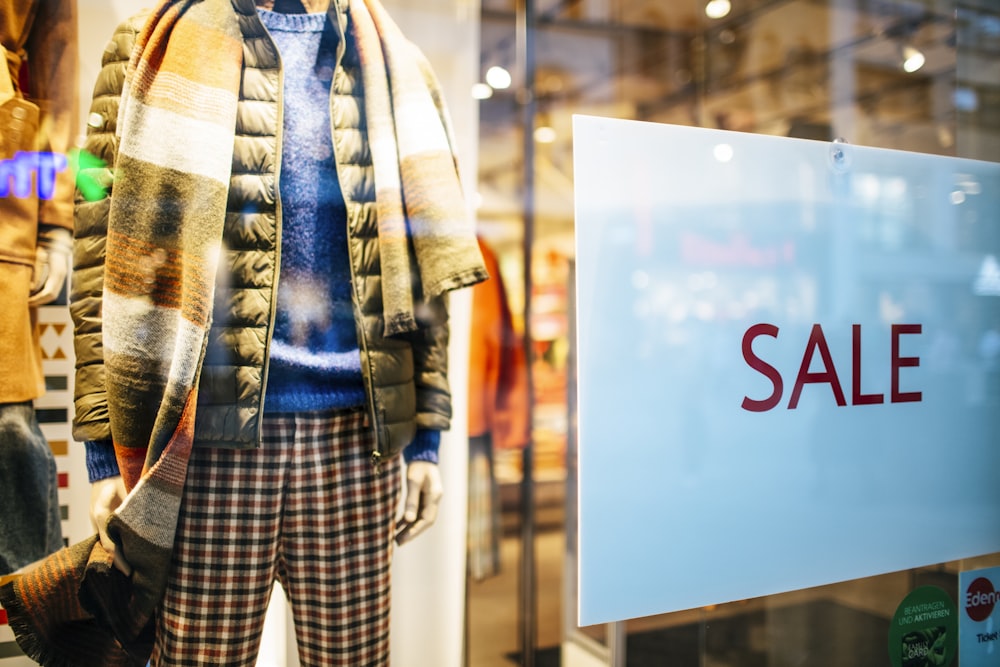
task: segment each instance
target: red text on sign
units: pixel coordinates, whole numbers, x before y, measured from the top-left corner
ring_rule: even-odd
[[[821,324],[813,324],[788,403],[788,410],[797,408],[803,388],[808,384],[829,384],[837,406],[847,406],[847,400],[825,336]],[[768,397],[760,400],[744,397],[741,408],[753,412],[765,412],[778,406],[782,399],[784,386],[783,378],[777,368],[760,358],[753,350],[753,341],[760,336],[778,337],[779,329],[775,324],[761,323],[749,327],[743,336],[742,345],[743,357],[750,368],[762,374],[771,382],[772,392]],[[891,339],[889,368],[890,376],[890,403],[921,402],[922,391],[901,391],[900,372],[903,368],[919,367],[919,356],[901,356],[900,341],[902,336],[922,333],[922,324],[892,324],[890,333]],[[853,324],[852,329],[851,405],[866,405],[881,404],[885,402],[885,395],[880,393],[865,393],[861,387],[862,372],[862,328],[860,324]],[[822,370],[811,371],[814,357],[818,354],[822,364]]]

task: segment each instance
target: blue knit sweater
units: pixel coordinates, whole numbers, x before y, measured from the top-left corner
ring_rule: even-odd
[[[284,108],[280,180],[279,185],[282,204],[281,263],[274,333],[270,349],[266,412],[288,412],[364,406],[365,398],[351,294],[352,287],[346,235],[347,215],[334,160],[330,126],[329,97],[334,61],[333,45],[323,39],[328,21],[327,14],[284,14],[259,9],[261,19],[281,53],[284,76]]]

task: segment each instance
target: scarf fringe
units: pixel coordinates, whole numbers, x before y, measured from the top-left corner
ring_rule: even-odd
[[[85,557],[99,545],[96,535],[61,550],[43,560],[34,569],[0,587],[0,604],[7,612],[9,628],[13,631],[18,645],[26,656],[45,667],[143,667],[147,660],[129,654],[108,629],[82,606],[77,596],[63,597],[57,593],[74,587],[85,563]]]
[[[28,611],[15,590],[16,582],[9,582],[0,588],[0,604],[8,613],[8,625],[14,634],[18,646],[27,657],[43,667],[96,667],[93,661],[81,656],[79,651],[68,651],[59,643],[55,643],[40,635],[30,621]],[[111,649],[102,651],[100,667],[142,667],[147,662],[129,659],[114,640],[106,637],[106,642]],[[78,634],[85,635],[93,640],[103,634],[93,619],[76,621],[74,625],[78,626]]]
[[[56,667],[75,667],[61,657],[53,654],[49,644],[37,635],[32,626],[27,620],[27,611],[23,603],[14,590],[17,580],[6,583],[0,589],[0,606],[8,612],[8,625],[13,632],[17,643],[25,655],[41,665],[52,665]]]

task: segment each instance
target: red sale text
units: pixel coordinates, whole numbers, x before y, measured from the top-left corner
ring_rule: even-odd
[[[828,385],[837,406],[847,406],[848,401],[822,326],[815,323],[811,329],[787,404],[787,409],[797,409],[804,386],[812,384]],[[767,323],[759,323],[748,328],[742,339],[742,354],[748,366],[765,377],[772,386],[771,394],[763,398],[744,396],[741,408],[751,412],[765,412],[780,406],[784,395],[784,379],[776,367],[758,355],[753,348],[754,341],[761,336],[779,339],[779,326]],[[922,331],[921,324],[892,324],[890,331],[890,352],[887,371],[890,377],[889,403],[921,402],[921,391],[903,391],[901,384],[901,369],[919,367],[920,359],[916,356],[903,356],[901,349],[901,339],[905,336],[919,335]],[[855,323],[852,327],[852,343],[850,389],[850,402],[851,406],[882,404],[887,401],[884,393],[866,392],[862,384],[862,326]],[[821,363],[821,370],[811,370],[817,354]]]

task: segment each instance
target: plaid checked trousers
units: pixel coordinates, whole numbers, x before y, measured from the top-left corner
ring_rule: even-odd
[[[256,661],[265,614],[274,580],[281,582],[293,613],[300,661],[304,667],[388,665],[390,568],[396,510],[401,480],[399,457],[384,462],[381,475],[376,474],[369,459],[374,437],[362,410],[265,415],[261,448],[248,450],[198,448],[192,454],[167,590],[157,621],[157,634],[151,666],[253,666]]]

